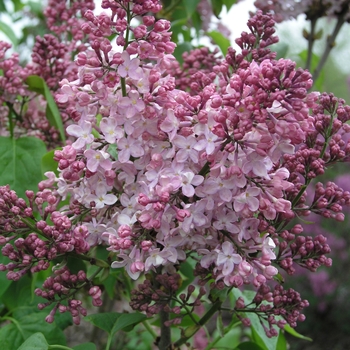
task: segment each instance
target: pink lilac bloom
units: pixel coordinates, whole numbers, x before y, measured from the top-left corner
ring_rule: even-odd
[[[331,266],[331,261],[327,256],[330,250],[325,236],[308,237],[303,235],[301,226],[292,226],[292,220],[313,213],[343,221],[343,206],[350,203],[350,193],[331,183],[317,185],[314,200],[306,198],[305,187],[316,177],[323,174],[329,164],[350,159],[350,147],[344,136],[349,130],[350,109],[342,101],[329,94],[307,93],[312,86],[311,74],[299,68],[291,60],[275,58],[268,46],[277,42],[274,32],[272,16],[259,12],[248,20],[249,31],[236,40],[241,52],[229,48],[224,59],[205,49],[198,49],[184,55],[184,70],[172,55],[175,45],[171,40],[170,23],[152,16],[162,8],[157,0],[128,2],[131,17],[137,16],[140,21],[130,22],[119,1],[103,1],[103,7],[112,11],[96,15],[86,10],[83,30],[91,39],[90,49],[77,57],[77,78],[62,82],[57,101],[65,105],[71,123],[66,132],[75,139],[73,145],[54,152],[58,164],[58,176],[49,174],[37,194],[27,192],[29,207],[15,196],[8,187],[0,187],[0,207],[6,218],[3,224],[6,233],[16,228],[20,231],[27,220],[18,221],[18,217],[32,217],[34,204],[44,219],[37,223],[37,229],[47,238],[59,232],[68,242],[52,242],[53,250],[45,244],[39,250],[39,260],[65,253],[87,254],[92,246],[99,244],[107,246],[112,268],[123,268],[132,280],[137,280],[144,294],[134,291],[133,308],[153,314],[162,309],[153,298],[151,305],[137,300],[155,288],[144,275],[150,273],[168,294],[177,292],[180,264],[192,259],[196,264],[194,272],[200,285],[197,302],[207,293],[208,280],[212,283],[209,289],[236,288],[250,284],[257,289],[254,307],[267,307],[263,300],[274,303],[278,314],[285,310],[282,300],[289,299],[297,306],[285,318],[294,327],[305,304],[293,290],[285,291],[279,285],[272,291],[267,284],[281,269],[292,275],[295,263],[313,272],[322,265]],[[0,237],[7,257],[14,257],[9,276],[16,280],[29,265],[20,266],[23,259],[10,242],[14,238],[6,234]],[[57,209],[62,197],[69,198],[69,206]],[[116,42],[111,44],[108,37],[117,30]],[[269,334],[273,334],[271,313]],[[125,38],[131,29],[135,36]],[[53,226],[46,224],[51,219]]]
[[[95,207],[96,209],[100,209],[104,207],[106,205],[110,205],[114,204],[117,200],[117,196],[113,194],[107,194],[107,190],[103,183],[99,183],[96,188],[94,192],[96,193],[92,194],[86,198],[86,201],[94,202],[95,203]]]
[[[124,78],[128,76],[132,79],[138,80],[141,79],[142,75],[142,70],[139,66],[140,64],[140,60],[136,58],[130,59],[130,55],[126,52],[122,52],[121,58],[123,62],[120,66],[119,64],[118,70],[117,72],[119,76]]]
[[[255,212],[258,210],[259,206],[259,201],[257,197],[260,193],[261,192],[259,188],[255,187],[249,187],[247,190],[234,198],[234,208],[236,212],[240,212],[241,211],[246,207],[248,207],[250,211]]]
[[[67,127],[67,133],[72,136],[76,137],[78,139],[71,145],[75,148],[78,149],[82,149],[86,144],[90,144],[94,141],[94,137],[92,133],[92,127],[91,123],[87,121],[83,121],[81,126],[79,125],[71,125]]]
[[[137,280],[141,273],[144,269],[144,265],[142,261],[142,254],[135,246],[129,255],[121,253],[118,257],[123,260],[119,261],[114,261],[111,266],[113,268],[118,268],[125,267],[128,274],[133,280]]]
[[[137,157],[141,157],[144,153],[144,151],[139,140],[133,139],[132,137],[129,137],[125,138],[120,138],[117,143],[119,149],[118,158],[120,162],[125,163],[130,160],[130,156]]]
[[[92,149],[89,149],[84,152],[85,157],[86,155],[87,163],[87,168],[92,172],[96,172],[99,167],[103,168],[105,170],[110,170],[112,166],[111,163],[110,159],[110,155],[106,152],[102,151],[96,151]]]
[[[118,127],[117,120],[112,118],[102,118],[100,125],[101,132],[103,133],[105,140],[109,143],[114,144],[116,140],[121,138],[124,136],[124,132],[122,128]]]
[[[235,265],[237,265],[242,261],[242,257],[234,251],[233,244],[227,241],[222,244],[221,250],[218,250],[217,263],[218,267],[223,269],[222,270],[222,274],[225,276],[230,275],[233,270]]]
[[[120,106],[124,107],[126,111],[125,114],[126,118],[130,118],[139,113],[143,111],[145,105],[138,92],[136,91],[131,91],[128,93],[128,97],[122,97],[120,100]]]

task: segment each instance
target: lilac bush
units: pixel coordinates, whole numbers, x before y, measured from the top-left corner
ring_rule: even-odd
[[[35,289],[36,296],[40,297],[39,310],[49,309],[46,322],[53,323],[57,314],[69,312],[76,325],[88,314],[81,296],[86,291],[93,306],[102,307],[103,274],[121,276],[132,285],[129,302],[132,310],[146,314],[130,325],[160,316],[159,332],[146,324],[160,350],[189,345],[192,337],[216,315],[226,310],[239,323],[249,326],[257,320],[268,337],[279,336],[284,329],[293,328],[305,318],[303,309],[309,305],[295,289],[283,289],[282,270],[291,276],[298,265],[314,273],[321,266],[331,267],[330,248],[324,235],[306,236],[299,220],[314,213],[340,222],[344,220],[344,207],[350,203],[350,193],[331,182],[317,182],[314,197],[308,200],[307,189],[314,180],[325,173],[329,164],[348,161],[350,152],[348,139],[350,110],[345,101],[327,93],[310,92],[313,82],[311,74],[288,59],[278,59],[268,47],[276,42],[273,16],[259,11],[248,20],[249,33],[244,33],[235,41],[241,49],[239,53],[230,47],[224,58],[204,47],[184,55],[183,66],[172,55],[176,46],[171,40],[171,23],[156,16],[163,8],[158,0],[103,0],[103,13],[96,15],[80,1],[74,2],[71,12],[61,9],[62,3],[50,3],[46,12],[50,30],[59,35],[72,34],[72,39],[67,44],[59,42],[54,35],[37,40],[32,58],[42,69],[29,73],[41,76],[54,95],[59,110],[63,111],[68,142],[53,154],[59,170],[44,173],[47,179],[40,182],[38,192],[27,190],[23,200],[7,185],[0,187],[0,221],[2,254],[10,260],[0,265],[9,280],[17,281],[27,274],[49,271],[43,285]],[[84,261],[94,269],[73,271],[68,259]],[[2,57],[1,67],[5,73],[1,83],[9,76],[6,64],[9,60]],[[182,331],[177,339],[172,338],[171,329],[181,327]],[[73,49],[77,52],[75,64],[66,60]],[[10,91],[13,96],[26,96],[27,90]],[[58,12],[68,22],[58,26]],[[200,306],[206,306],[206,312],[195,316]],[[70,19],[78,10],[84,18]],[[19,88],[24,90],[25,78],[19,81]],[[183,325],[186,318],[192,322],[189,327]],[[43,45],[55,49],[51,51],[42,50]],[[224,303],[231,298],[230,308]]]

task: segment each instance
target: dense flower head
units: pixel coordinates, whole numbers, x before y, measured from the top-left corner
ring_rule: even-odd
[[[279,58],[267,47],[277,42],[272,15],[259,12],[248,21],[249,34],[244,32],[236,42],[242,48],[239,54],[230,48],[224,60],[205,49],[198,49],[184,56],[183,71],[172,54],[176,45],[171,41],[170,22],[153,16],[162,9],[158,0],[112,1],[104,0],[101,5],[106,11],[96,16],[89,8],[84,13],[83,32],[89,36],[90,47],[76,56],[77,75],[62,80],[55,97],[59,107],[66,108],[72,122],[65,130],[73,141],[55,152],[54,158],[58,163],[58,174],[46,172],[47,180],[39,182],[39,193],[27,192],[28,204],[7,187],[0,188],[0,204],[3,253],[14,262],[0,266],[12,280],[27,272],[48,268],[45,262],[71,254],[86,254],[99,244],[107,247],[112,268],[123,268],[133,281],[157,273],[154,286],[148,278],[133,293],[131,306],[152,315],[164,310],[177,314],[182,310],[167,305],[181,283],[177,267],[191,256],[198,260],[194,272],[202,286],[210,282],[210,289],[236,288],[250,284],[258,290],[254,301],[259,311],[269,316],[268,336],[276,335],[274,316],[282,316],[281,329],[286,321],[293,326],[304,319],[301,310],[307,305],[294,290],[285,291],[278,285],[272,292],[266,283],[280,278],[279,268],[293,275],[296,264],[312,271],[323,265],[331,266],[330,249],[325,236],[304,236],[302,226],[297,224],[288,229],[292,219],[314,213],[341,221],[343,206],[350,204],[350,194],[332,183],[317,185],[312,203],[307,202],[305,190],[314,178],[323,174],[328,163],[349,160],[348,123],[350,109],[332,95],[310,92],[312,76],[288,59]],[[69,269],[60,269],[36,293],[48,299],[48,304],[56,304],[48,319],[51,323],[56,310],[71,312],[76,323],[85,312],[79,301],[70,298],[64,307],[60,301],[68,289],[78,290],[88,284],[95,307],[100,305],[100,291],[84,276],[71,274]],[[63,57],[67,52],[54,37],[48,36],[37,41],[36,62],[43,63],[42,45],[54,46]],[[12,233],[24,229],[28,236],[24,239]],[[189,302],[193,289],[189,287],[188,294],[180,298]],[[190,306],[196,306],[206,291],[202,287],[199,298]],[[59,202],[68,198],[70,204],[60,209]],[[43,220],[37,220],[32,213],[38,211]],[[113,34],[116,38],[115,44],[108,38]],[[243,308],[237,304],[236,311]]]
[[[177,90],[174,80],[168,73],[174,70],[174,58],[155,45],[153,33],[165,37],[169,26],[166,22],[153,22],[147,17],[149,25],[146,32],[123,44],[126,49],[121,54],[113,51],[101,32],[93,44],[93,50],[80,57],[80,74],[90,70],[97,78],[90,84],[82,77],[74,82],[63,81],[59,99],[69,99],[75,111],[79,113],[78,125],[69,127],[67,132],[79,138],[73,145],[75,157],[60,163],[62,179],[59,191],[64,197],[69,193],[73,200],[88,208],[99,209],[99,222],[105,225],[105,231],[94,242],[105,241],[117,255],[114,267],[125,267],[132,278],[136,279],[142,274],[163,265],[168,269],[186,258],[186,251],[197,251],[202,258],[200,266],[211,271],[217,281],[223,281],[228,286],[238,284],[237,279],[254,283],[262,276],[271,280],[278,270],[270,264],[276,258],[274,241],[259,228],[265,221],[294,218],[292,203],[283,194],[295,187],[289,180],[290,170],[282,165],[285,158],[289,159],[301,151],[313,127],[315,118],[309,115],[309,109],[318,105],[318,94],[306,92],[312,85],[311,74],[296,67],[293,61],[282,59],[277,61],[265,48],[275,42],[272,17],[258,13],[250,22],[252,40],[245,33],[240,40],[244,54],[240,59],[240,65],[231,71],[232,59],[217,63],[215,74],[193,91]],[[113,20],[125,18],[125,11],[144,13],[138,3],[132,5],[121,2],[113,7],[110,28],[114,27]],[[86,13],[86,17],[91,21],[90,29],[101,26],[102,17]],[[115,70],[120,78],[106,82],[105,77]],[[137,50],[146,42],[151,53],[147,55]],[[111,218],[108,222],[102,218],[107,207]],[[201,73],[201,67],[196,67],[189,79]],[[100,134],[92,143],[92,128]],[[125,27],[114,30],[124,37]],[[94,116],[99,113],[104,117],[99,121]],[[258,49],[252,44],[259,38]],[[144,62],[145,58],[155,60],[151,63]],[[104,7],[108,9],[111,4],[105,2]],[[109,180],[110,172],[117,174]]]
[[[289,0],[285,1],[277,0],[258,0],[253,3],[259,9],[266,13],[272,13],[276,22],[280,22],[294,18],[296,18],[301,14],[306,14],[307,19],[313,20],[325,16],[336,17],[345,16],[346,20],[350,18],[349,3],[347,0],[305,0],[301,1]]]
[[[81,20],[81,18],[87,10],[94,10],[95,5],[93,0],[73,0],[68,3],[65,1],[60,0],[56,1],[54,0],[50,0],[47,6],[44,11],[48,28],[58,36],[65,36],[68,32],[72,36],[74,41],[83,39],[82,38],[81,26],[84,21]]]
[[[77,70],[72,58],[72,52],[80,52],[86,50],[87,37],[80,28],[85,19],[82,19],[82,14],[94,8],[94,1],[73,1],[69,3],[62,1],[50,1],[45,12],[46,23],[51,33],[36,37],[32,55],[32,62],[27,63],[23,68],[20,64],[18,54],[6,55],[6,51],[11,47],[7,43],[0,42],[0,70],[4,72],[0,78],[1,101],[2,106],[0,115],[1,125],[6,125],[5,119],[9,113],[13,113],[15,117],[13,134],[18,137],[25,136],[32,136],[43,140],[51,149],[61,145],[62,138],[53,122],[47,116],[47,102],[29,83],[28,87],[26,79],[33,75],[37,75],[44,79],[53,96],[59,86],[59,81],[64,78],[71,80],[75,80],[77,76]],[[62,120],[64,125],[69,123],[66,111],[68,105],[63,103],[61,111]],[[7,137],[4,126],[0,132]]]

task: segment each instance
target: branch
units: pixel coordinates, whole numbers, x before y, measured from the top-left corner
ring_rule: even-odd
[[[312,75],[313,75],[313,81],[315,82],[318,78],[323,68],[323,67],[327,60],[330,53],[330,52],[335,45],[335,40],[342,26],[345,22],[345,10],[338,18],[338,20],[332,34],[327,38],[327,45],[323,54],[317,66]]]
[[[175,343],[175,348],[180,346],[186,343],[186,341],[192,337],[198,330],[208,322],[217,311],[221,308],[222,302],[221,300],[217,300],[207,312],[199,321],[197,325],[194,325],[187,328],[184,333],[182,337],[176,342]]]
[[[165,325],[166,321],[170,320],[169,319],[169,313],[165,311],[162,309],[160,312],[160,339],[158,344],[159,350],[168,350],[171,344],[171,332],[170,327]]]

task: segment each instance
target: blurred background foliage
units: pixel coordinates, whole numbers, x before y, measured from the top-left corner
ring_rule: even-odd
[[[350,334],[348,330],[350,322],[350,285],[349,264],[350,243],[349,228],[350,222],[349,214],[345,221],[335,226],[333,222],[325,221],[315,217],[312,222],[304,223],[305,231],[312,235],[321,233],[327,236],[333,249],[331,255],[334,263],[331,269],[321,270],[312,276],[299,270],[293,279],[288,278],[288,284],[301,292],[302,296],[310,301],[310,307],[306,310],[307,322],[301,323],[298,327],[299,332],[313,339],[311,343],[291,337],[288,339],[291,350],[302,350],[330,349],[337,350],[350,349]],[[173,40],[178,44],[174,55],[181,62],[183,53],[198,47],[208,45],[213,48],[217,45],[224,56],[230,44],[236,48],[233,35],[238,35],[237,28],[243,29],[247,15],[242,16],[238,9],[243,1],[236,5],[236,0],[163,0],[163,10],[158,16],[172,21]],[[20,53],[21,61],[26,62],[30,60],[30,54],[36,35],[43,36],[47,31],[43,10],[45,2],[40,1],[0,0],[0,40],[10,41],[15,51]],[[314,86],[314,90],[331,92],[350,103],[349,83],[350,67],[350,53],[348,37],[349,24],[345,23],[337,38],[335,45],[321,73]],[[300,67],[305,67],[307,56],[307,42],[302,33],[303,29],[308,30],[308,23],[302,18],[277,24],[277,34],[281,41],[273,47],[279,57],[294,59]],[[311,68],[316,66],[324,49],[326,39],[334,25],[334,20],[324,18],[319,21],[320,36],[316,42],[313,52]],[[330,180],[334,181],[346,189],[350,191],[350,170],[342,166],[332,169]],[[6,288],[10,282],[1,278],[0,290]]]

